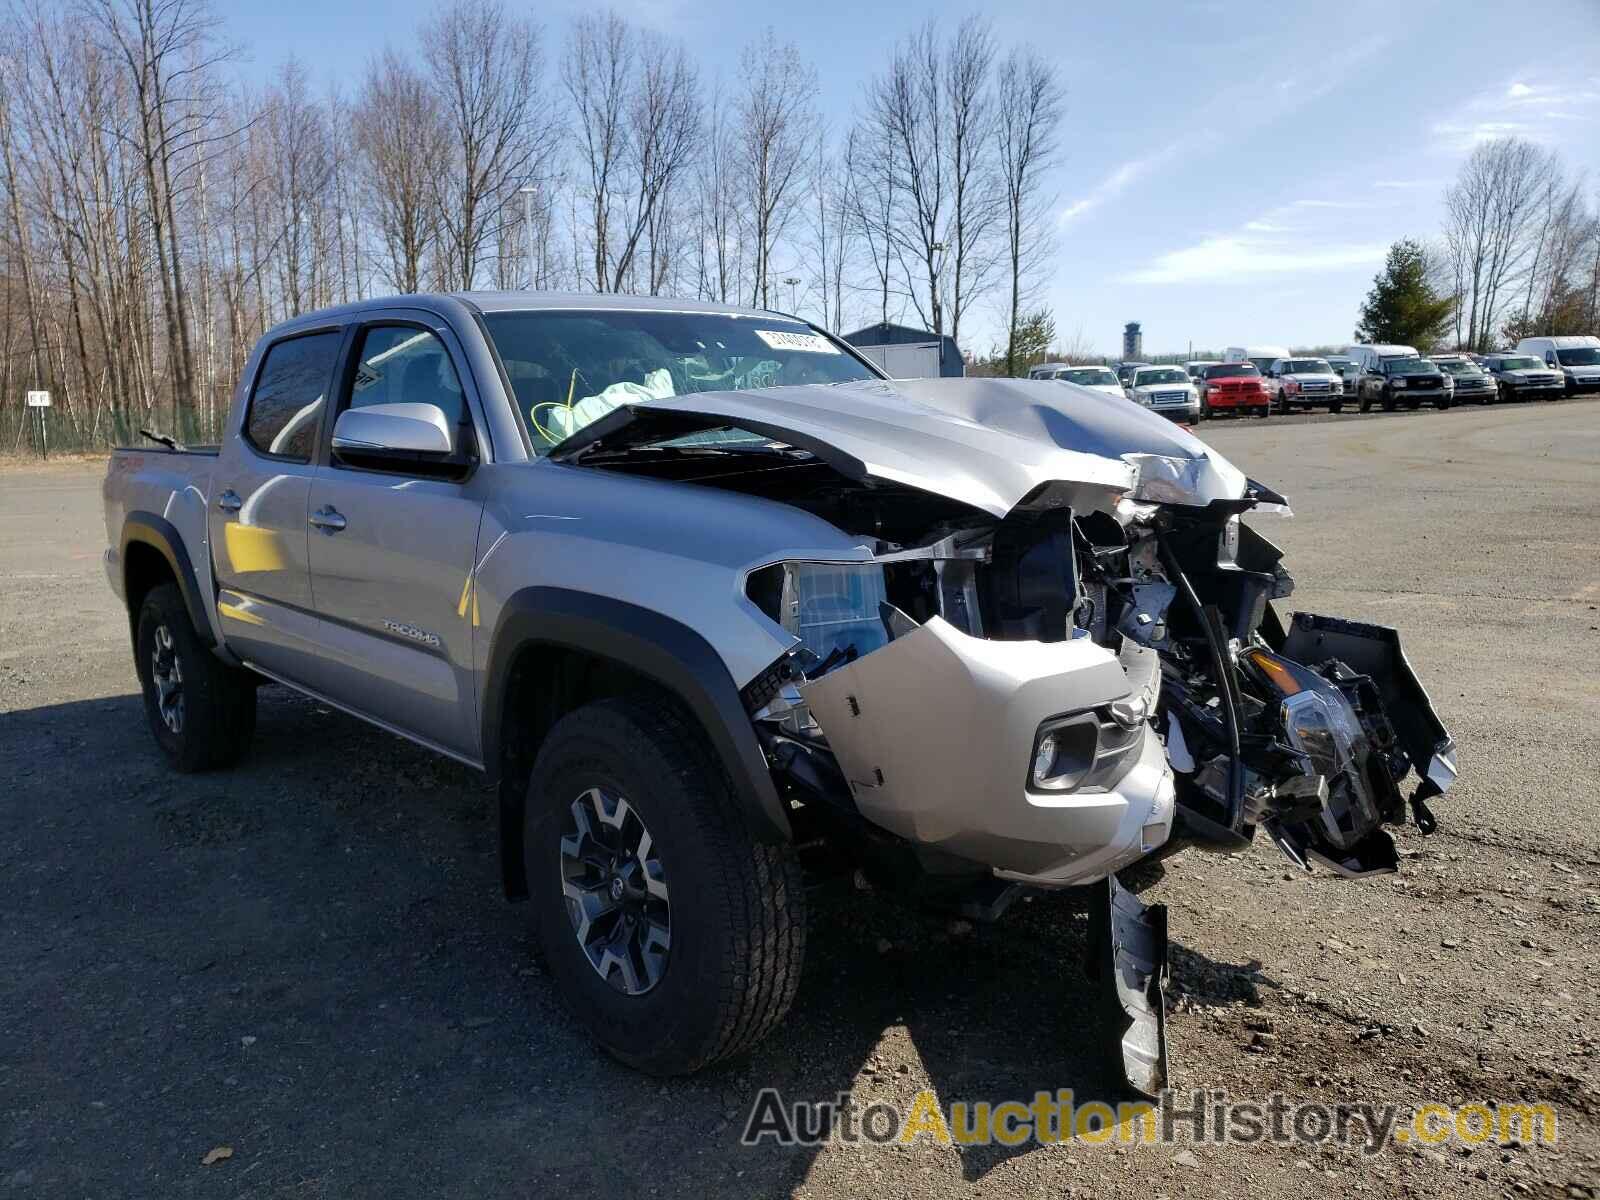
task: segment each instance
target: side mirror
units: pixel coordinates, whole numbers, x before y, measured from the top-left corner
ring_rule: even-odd
[[[358,462],[387,459],[414,462],[435,460],[452,454],[454,447],[451,428],[443,411],[437,405],[405,402],[373,405],[345,410],[336,421],[332,442],[333,449],[343,457]]]

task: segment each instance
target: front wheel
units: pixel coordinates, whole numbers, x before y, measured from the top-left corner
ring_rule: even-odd
[[[1343,408],[1343,402],[1334,402],[1329,404],[1329,412],[1332,414],[1337,414],[1341,412]]]
[[[243,756],[253,735],[256,715],[256,677],[223,662],[200,642],[177,584],[169,583],[150,589],[140,606],[135,643],[136,669],[142,690],[147,719],[154,738],[174,768],[186,773],[230,765]]]
[[[793,847],[758,843],[745,827],[732,784],[708,748],[701,730],[667,702],[645,698],[592,703],[562,718],[545,738],[532,771],[525,810],[524,857],[533,919],[557,988],[597,1042],[622,1062],[655,1075],[687,1074],[754,1045],[783,1018],[798,988],[806,933],[804,891]]]
[[[1453,401],[1446,399],[1442,399],[1436,402],[1437,411],[1447,411],[1452,407]]]
[[[1384,392],[1381,397],[1381,406],[1383,411],[1387,413],[1393,413],[1396,409],[1396,402],[1393,396],[1387,392]]]

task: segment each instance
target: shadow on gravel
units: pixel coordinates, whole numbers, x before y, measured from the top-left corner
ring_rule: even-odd
[[[545,977],[522,911],[499,895],[491,795],[473,773],[282,689],[264,689],[252,757],[232,772],[179,777],[160,760],[133,694],[0,716],[0,858],[7,918],[0,925],[0,1107],[9,1121],[1,1158],[37,1191],[213,1193],[219,1174],[250,1190],[308,1195],[577,1194],[744,1196],[789,1193],[809,1179],[817,1151],[738,1142],[760,1088],[775,1086],[788,1101],[820,1101],[853,1089],[858,1109],[888,1099],[904,1114],[923,1087],[940,1102],[1020,1099],[1071,1088],[1078,1099],[1130,1099],[1107,1067],[1095,993],[1080,968],[1087,914],[1071,894],[1022,902],[997,926],[976,928],[842,885],[813,895],[807,973],[786,1027],[746,1057],[686,1080],[650,1080],[609,1060],[577,1032]],[[934,1149],[860,1146],[855,1155],[958,1154],[968,1180],[1037,1147]],[[225,1164],[204,1169],[200,1158],[219,1144],[235,1149]],[[1179,976],[1201,958],[1179,949]]]

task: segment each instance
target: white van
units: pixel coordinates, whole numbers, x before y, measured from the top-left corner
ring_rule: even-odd
[[[1224,363],[1234,363],[1248,361],[1254,363],[1264,378],[1273,361],[1291,357],[1288,347],[1264,345],[1256,345],[1229,347],[1225,352]]]
[[[1422,357],[1414,346],[1395,344],[1363,344],[1349,347],[1346,352],[1347,356],[1352,359],[1358,376],[1377,371],[1382,362],[1391,359]]]
[[[1516,346],[1516,353],[1541,357],[1546,364],[1564,374],[1566,391],[1569,395],[1584,391],[1600,390],[1600,337],[1582,335],[1522,338]]]

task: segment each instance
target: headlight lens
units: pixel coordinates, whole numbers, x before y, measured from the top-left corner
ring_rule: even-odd
[[[747,582],[746,593],[766,614],[800,639],[802,646],[820,660],[853,650],[859,658],[887,644],[888,636],[879,607],[887,598],[882,564],[788,562],[773,565],[752,573]]]
[[[1406,379],[1396,379],[1392,381],[1395,388],[1403,388],[1408,386]]]
[[[1330,781],[1336,780],[1354,760],[1356,739],[1361,735],[1341,695],[1317,690],[1307,690],[1288,697],[1282,707],[1283,724],[1291,745],[1309,756],[1317,772]]]

